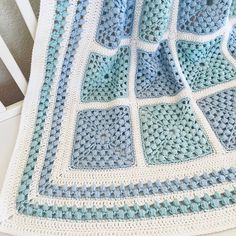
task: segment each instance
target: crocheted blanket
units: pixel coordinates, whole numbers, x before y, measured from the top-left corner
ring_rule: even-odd
[[[0,231],[20,235],[184,235],[193,235],[213,232],[236,227],[236,119],[236,1],[228,0],[74,0],[42,0],[36,40],[33,52],[32,67],[29,85],[23,108],[19,134],[1,195],[0,224]]]

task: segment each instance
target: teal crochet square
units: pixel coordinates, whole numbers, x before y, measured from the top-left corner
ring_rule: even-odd
[[[154,43],[158,43],[161,39],[163,35],[167,30],[170,16],[171,4],[172,6],[172,0],[145,0],[143,3],[142,7],[142,11],[140,19],[139,30],[139,38],[147,42]]]
[[[116,54],[112,56],[104,56],[96,53],[92,53],[89,58],[87,67],[82,85],[81,94],[81,102],[90,102],[97,101],[106,102],[122,97],[128,97],[128,77],[130,58],[130,49],[127,45],[123,47],[120,47]]]
[[[141,131],[144,153],[146,162],[150,165],[174,163],[195,159],[212,153],[213,151],[208,139],[196,118],[192,110],[189,99],[186,98],[174,104],[169,104],[149,105],[140,108],[140,115]]]
[[[218,37],[215,39],[204,43],[187,41],[181,41],[183,40],[177,42],[177,49],[179,61],[184,74],[187,81],[191,88],[194,92],[222,83],[232,80],[236,79],[236,69],[224,56],[221,50],[222,37]]]
[[[134,154],[131,123],[129,111],[129,107],[125,106],[119,106],[109,109],[93,109],[80,111],[78,115],[73,147],[73,151],[71,161],[71,167],[75,169],[87,168],[92,169],[100,169],[121,168],[128,167],[134,164]]]

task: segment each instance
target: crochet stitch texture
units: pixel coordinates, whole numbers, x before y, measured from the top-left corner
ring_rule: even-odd
[[[135,83],[136,91],[136,95],[138,98],[159,97],[167,95],[171,96],[176,94],[183,88],[183,84],[179,74],[177,70],[169,48],[167,41],[162,41],[160,45],[156,52],[146,52],[140,49],[138,51],[138,57],[136,77],[136,85]]]
[[[72,158],[72,168],[109,168],[126,167],[131,166],[134,160],[131,128],[129,109],[128,107],[120,106],[112,109],[94,110],[89,110],[81,111],[78,115],[78,121],[76,129],[76,133]]]
[[[212,153],[211,148],[205,135],[195,118],[190,106],[190,101],[185,99],[175,104],[163,104],[159,105],[142,107],[140,110],[141,128],[145,157],[148,164],[169,163],[180,162],[185,160],[194,159],[200,156],[202,156]]]
[[[0,231],[13,234],[66,235],[122,235],[195,235],[220,231],[236,226],[236,158],[236,59],[235,44],[236,24],[234,0],[175,1],[167,0],[42,0],[41,8],[32,65],[32,73],[22,113],[22,120],[18,138],[0,198]]]
[[[120,47],[117,53],[110,57],[105,57],[101,55],[97,55],[93,53],[90,56],[84,80],[82,86],[81,96],[81,100],[86,102],[97,101],[109,101],[121,97],[127,97],[128,93],[128,73],[130,57],[130,51],[129,47]]]

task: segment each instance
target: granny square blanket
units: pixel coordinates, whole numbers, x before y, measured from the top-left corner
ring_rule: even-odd
[[[0,198],[0,231],[16,235],[47,235],[51,236],[72,235],[196,235],[214,232],[236,227],[236,0],[41,0],[39,23],[33,53],[30,81],[23,108],[19,133]]]

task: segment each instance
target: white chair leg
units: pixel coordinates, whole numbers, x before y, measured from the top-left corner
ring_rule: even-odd
[[[35,38],[35,35],[37,23],[36,17],[34,13],[30,3],[29,0],[15,0],[21,13],[28,28],[33,39]]]
[[[25,94],[27,86],[27,82],[22,72],[16,62],[10,51],[1,36],[0,37],[0,57],[10,73],[21,91],[25,96]]]

